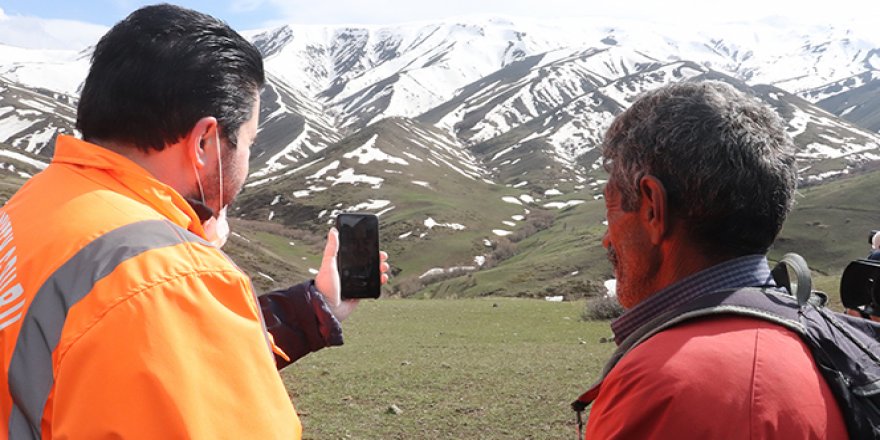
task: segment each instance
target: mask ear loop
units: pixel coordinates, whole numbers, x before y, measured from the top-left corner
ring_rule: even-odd
[[[217,151],[218,159],[219,190],[219,194],[220,198],[219,203],[219,208],[221,212],[224,207],[223,174],[223,169],[222,165],[220,141],[219,130],[219,124],[215,130],[215,139]],[[219,216],[219,210],[218,213]]]
[[[197,183],[200,193],[200,197],[203,205],[207,206],[206,203],[205,197],[202,184],[200,180],[200,177],[196,167],[195,168],[195,163],[192,163],[192,167],[195,175],[197,179]]]

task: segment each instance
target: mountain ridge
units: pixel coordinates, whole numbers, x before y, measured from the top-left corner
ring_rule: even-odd
[[[466,282],[449,283],[473,292],[497,292],[505,280],[530,267],[535,279],[521,281],[517,293],[542,291],[541,283],[570,295],[581,286],[592,293],[611,272],[590,266],[605,260],[600,245],[603,230],[602,187],[607,177],[601,162],[601,141],[608,124],[642,92],[677,81],[722,80],[750,94],[780,113],[797,147],[803,186],[832,186],[837,179],[874,170],[880,165],[880,46],[862,34],[835,27],[779,29],[769,25],[689,29],[593,21],[593,25],[487,18],[387,26],[287,26],[244,32],[264,56],[268,80],[261,93],[259,136],[252,150],[249,179],[232,213],[245,230],[233,239],[233,251],[261,285],[287,280],[284,265],[293,265],[292,274],[301,275],[316,267],[307,252],[338,211],[369,211],[381,216],[383,245],[399,259],[394,271],[400,282],[421,283],[450,268],[469,268],[462,273],[481,272],[472,279],[492,281],[476,290]],[[0,99],[0,176],[15,186],[47,164],[52,154],[52,132],[74,133],[76,94],[87,70],[89,51],[33,52],[0,46]],[[529,262],[529,255],[549,262]],[[441,293],[427,286],[427,296]]]

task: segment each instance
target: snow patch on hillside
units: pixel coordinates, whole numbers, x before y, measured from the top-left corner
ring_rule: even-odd
[[[553,202],[547,203],[543,205],[545,208],[558,209],[560,210],[579,205],[586,202],[583,200],[571,200],[564,202]]]
[[[12,144],[14,147],[23,148],[27,152],[35,154],[39,154],[45,147],[47,147],[54,137],[58,134],[60,130],[52,124],[39,131],[34,131],[26,135],[18,137]]]
[[[35,120],[28,118],[23,118],[19,116],[20,112],[16,112],[19,114],[8,116],[0,120],[0,141],[9,143],[10,139],[15,135],[20,133],[26,130],[36,123]]]
[[[319,170],[314,174],[307,177],[308,180],[320,179],[322,177],[332,170],[338,169],[340,162],[339,160],[335,160],[323,168]]]
[[[371,199],[366,202],[361,203],[350,207],[348,210],[349,212],[370,210],[371,211],[380,210],[390,205],[392,201],[386,200],[375,200]]]
[[[30,158],[20,153],[15,152],[4,149],[0,149],[0,156],[7,157],[33,166],[39,169],[45,169],[48,165],[47,163]]]
[[[356,185],[360,183],[364,183],[371,186],[375,189],[379,189],[384,180],[383,178],[375,177],[362,174],[356,174],[354,169],[349,168],[339,173],[337,177],[327,177],[327,180],[333,181],[332,187],[341,184],[349,184]]]
[[[503,198],[502,196],[502,201],[506,202],[511,204],[522,205],[522,202],[517,198],[513,196],[504,196]]]
[[[381,161],[406,166],[410,164],[405,160],[385,153],[375,146],[376,142],[378,138],[378,134],[371,137],[365,144],[342,156],[347,159],[357,158],[358,163],[362,165],[367,164],[373,161]]]
[[[463,230],[467,228],[463,225],[455,223],[440,223],[436,222],[433,218],[429,217],[424,222],[424,226],[429,229],[433,229],[435,227],[440,227],[447,228],[455,230]]]
[[[281,175],[275,175],[270,177],[257,180],[249,183],[244,186],[247,188],[256,187],[264,184],[272,182],[281,178],[295,174],[312,166],[316,164],[323,159],[317,159],[304,164],[299,166],[293,169],[287,171]]]
[[[277,153],[269,158],[265,163],[265,166],[251,175],[253,177],[261,177],[283,169],[289,166],[289,164],[281,161],[295,162],[299,160],[292,156],[292,153],[301,151],[303,144],[310,135],[310,126],[305,122],[302,132],[291,142]],[[280,107],[278,111],[283,111]]]

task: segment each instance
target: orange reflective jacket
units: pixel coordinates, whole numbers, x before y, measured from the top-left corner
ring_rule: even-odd
[[[53,164],[25,184],[0,212],[0,356],[4,370],[0,389],[0,437],[85,439],[106,437],[163,439],[180,438],[300,438],[302,428],[280,377],[249,279],[217,249],[204,241],[202,227],[190,205],[177,193],[130,160],[108,150],[65,136],[58,136]]]

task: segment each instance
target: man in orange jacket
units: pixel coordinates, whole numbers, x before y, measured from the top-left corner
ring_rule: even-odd
[[[796,180],[796,168],[792,142],[778,116],[766,107],[723,82],[677,83],[646,93],[614,121],[605,136],[603,154],[609,179],[604,192],[608,227],[604,240],[617,280],[617,297],[626,312],[611,324],[619,348],[604,378],[578,400],[593,403],[588,419],[586,439],[681,439],[843,439],[848,435],[838,404],[803,342],[795,332],[763,320],[729,315],[689,320],[641,340],[648,330],[662,328],[660,320],[681,306],[718,290],[755,286],[775,287],[765,255],[779,232],[793,202]]]
[[[301,438],[301,425],[277,370],[311,351],[342,342],[339,321],[349,314],[354,304],[340,301],[336,265],[336,232],[331,230],[317,280],[257,298],[246,275],[219,249],[228,233],[224,213],[241,188],[247,174],[249,150],[258,130],[259,90],[265,79],[259,51],[218,19],[168,4],[141,8],[111,29],[96,46],[79,104],[77,126],[84,140],[59,135],[52,164],[25,184],[0,212],[0,357],[4,369],[0,387],[0,432],[14,439],[169,438]]]

